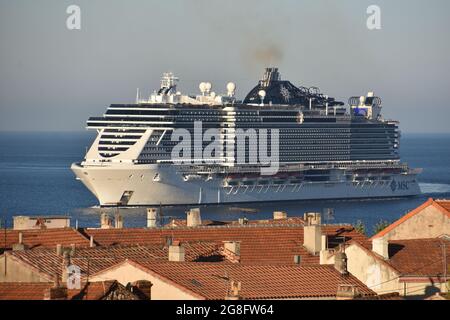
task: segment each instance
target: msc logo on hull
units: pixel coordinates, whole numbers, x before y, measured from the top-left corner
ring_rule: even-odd
[[[390,185],[390,187],[393,193],[394,192],[398,190],[401,191],[409,190],[409,182],[405,181],[401,181],[399,182],[395,180],[393,180]]]

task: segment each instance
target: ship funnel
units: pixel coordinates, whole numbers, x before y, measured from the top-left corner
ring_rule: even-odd
[[[261,86],[266,87],[268,87],[272,81],[278,81],[280,80],[280,76],[278,70],[278,68],[267,68],[266,67],[265,72],[261,81]]]

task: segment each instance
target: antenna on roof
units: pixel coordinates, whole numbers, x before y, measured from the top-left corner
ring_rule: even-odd
[[[332,208],[325,208],[323,211],[324,216],[327,224],[329,224],[330,219],[331,220],[334,220],[334,209]]]
[[[2,226],[1,226],[4,230],[4,245],[3,247],[6,252],[7,246],[7,226],[6,219],[3,215],[2,220]],[[7,268],[5,267],[4,270],[4,274],[6,277]],[[6,255],[4,255],[5,257],[5,266],[6,266]]]

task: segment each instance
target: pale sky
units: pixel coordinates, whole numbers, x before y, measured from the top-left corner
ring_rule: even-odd
[[[225,92],[226,82],[237,82],[237,94],[241,99],[258,82],[266,65],[279,66],[282,77],[298,85],[320,87],[322,91],[345,102],[351,96],[358,96],[372,90],[382,98],[385,118],[400,120],[402,132],[450,132],[450,34],[450,1],[446,0],[385,0],[270,0],[160,0],[125,1],[121,0],[0,0],[0,131],[82,131],[88,117],[102,115],[110,103],[134,102],[137,86],[147,95],[158,87],[162,71],[173,71],[180,79],[179,89],[184,93],[197,94],[200,81],[212,81],[214,92]],[[66,25],[66,9],[71,3],[81,7],[81,30],[67,30]],[[366,8],[373,3],[381,8],[381,30],[370,31],[366,26]]]

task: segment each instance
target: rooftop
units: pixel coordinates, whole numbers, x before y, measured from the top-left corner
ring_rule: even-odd
[[[148,261],[166,261],[168,258],[168,247],[159,244],[146,246],[134,245],[130,245],[106,247],[82,248],[76,248],[74,253],[70,257],[71,263],[80,267],[82,278],[86,277],[89,269],[89,273],[95,273],[103,270],[126,259],[133,259],[139,261],[143,260]],[[62,273],[63,256],[57,254],[55,249],[45,248],[37,248],[33,250],[15,251],[10,251],[5,253],[7,259],[15,259],[20,262],[28,264],[33,269],[49,281],[53,281],[56,275],[61,279]],[[223,259],[216,244],[205,242],[191,242],[182,244],[185,248],[185,257],[186,261],[208,261],[210,258]]]
[[[425,203],[411,211],[394,222],[372,237],[372,239],[381,237],[385,235],[391,231],[404,222],[413,217],[421,212],[426,208],[430,206],[433,206],[439,210],[443,214],[450,218],[450,200],[436,200],[429,198]]]
[[[52,283],[34,282],[36,283],[0,283],[0,300],[43,300],[45,297],[45,292],[55,285]],[[91,282],[83,284],[80,289],[71,289],[67,290],[67,300],[101,300],[104,298],[115,289],[119,287],[124,288],[121,284],[116,281],[103,281],[101,282]]]
[[[444,266],[447,266],[447,274],[450,275],[450,240],[445,238],[435,238],[431,239],[396,240],[389,241],[389,259],[385,260],[380,256],[372,251],[372,245],[370,241],[366,241],[358,244],[379,260],[387,264],[399,273],[403,277],[430,277],[440,279],[444,277]],[[446,263],[444,263],[444,255],[446,258]]]
[[[413,240],[398,240],[389,242],[389,263],[404,276],[435,276],[440,277],[444,276],[444,265],[446,265],[447,273],[450,274],[450,241],[445,239],[417,239]],[[446,256],[446,264],[444,262],[444,256]],[[445,248],[446,254],[444,254],[444,249]]]
[[[23,244],[29,248],[44,247],[53,247],[59,244],[67,246],[74,244],[77,246],[84,247],[89,246],[90,242],[89,239],[73,228],[56,228],[52,229],[43,229],[23,230],[3,229],[0,233],[0,249],[11,249],[13,245],[19,243],[19,234],[22,233]]]
[[[253,265],[231,264],[197,263],[179,263],[167,262],[163,263],[147,262],[137,262],[129,260],[122,263],[128,263],[166,281],[168,281],[182,290],[186,290],[199,298],[216,300],[225,298],[230,290],[230,281],[241,282],[240,298],[245,299],[278,299],[321,298],[335,298],[340,285],[353,285],[362,296],[373,295],[376,294],[352,275],[342,275],[332,266],[324,265],[306,266],[284,265]]]
[[[165,244],[168,238],[182,242],[199,241],[213,242],[220,244],[224,241],[240,241],[240,263],[293,264],[295,255],[301,255],[301,264],[319,264],[319,256],[312,255],[303,247],[303,224],[296,224],[282,223],[280,224],[254,224],[240,225],[229,224],[217,226],[180,227],[111,229],[87,229],[83,231],[89,236],[93,236],[96,243],[101,246],[136,244]],[[328,245],[332,248],[343,242],[347,242],[352,240],[363,241],[367,239],[364,235],[358,232],[351,225],[322,225],[322,232],[328,236]]]

